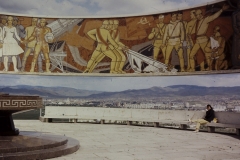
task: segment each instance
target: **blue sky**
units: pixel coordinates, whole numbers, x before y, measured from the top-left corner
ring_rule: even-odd
[[[145,14],[163,12],[166,10],[177,10],[178,8],[195,6],[196,5],[208,3],[208,0],[132,0],[0,0],[0,12],[17,13],[33,15],[72,16],[92,16],[92,17],[108,15],[109,16],[117,16],[131,14]],[[165,86],[182,84],[206,86],[239,86],[240,74],[205,75],[195,76],[178,76],[144,77],[92,77],[70,76],[42,76],[20,75],[12,75],[0,74],[0,85],[3,86],[28,85],[35,86],[63,86],[81,89],[108,91],[118,91],[130,89],[136,89],[147,88],[155,86],[165,87]]]

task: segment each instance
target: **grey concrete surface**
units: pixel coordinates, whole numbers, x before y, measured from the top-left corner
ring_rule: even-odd
[[[75,153],[63,157],[55,158],[57,160],[240,160],[240,136],[228,135],[213,133],[201,132],[197,133],[187,130],[170,129],[164,128],[145,127],[137,126],[100,124],[78,123],[43,123],[39,121],[29,120],[15,120],[15,126],[21,131],[32,131],[49,132],[55,134],[68,136],[79,140],[80,144],[80,149]]]

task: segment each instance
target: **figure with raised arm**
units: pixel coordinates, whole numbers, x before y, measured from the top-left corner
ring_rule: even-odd
[[[195,71],[195,63],[194,58],[199,49],[201,48],[203,52],[204,52],[208,67],[206,69],[202,68],[201,67],[201,71],[206,70],[210,70],[211,62],[211,54],[206,52],[205,53],[205,48],[208,42],[208,38],[206,35],[210,22],[211,22],[220,16],[223,11],[229,8],[229,6],[225,5],[223,5],[222,9],[221,9],[217,12],[214,14],[210,16],[204,17],[201,10],[200,9],[196,10],[196,17],[197,19],[195,27],[194,26],[196,37],[196,42],[193,47],[190,54],[190,70],[188,71]]]

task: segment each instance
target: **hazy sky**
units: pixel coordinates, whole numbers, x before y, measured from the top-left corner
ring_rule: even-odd
[[[146,14],[155,12],[155,13],[167,11],[174,9],[174,10],[178,10],[178,8],[183,8],[190,6],[202,4],[206,4],[213,0],[0,0],[0,12],[17,13],[35,15],[42,15],[65,16],[104,16],[102,15],[110,16],[132,14],[138,15],[139,14]],[[220,0],[214,0],[216,1],[222,1]]]
[[[221,74],[209,75],[187,76],[169,76],[147,77],[92,77],[70,76],[44,76],[22,75],[8,75],[0,74],[0,85],[7,86],[23,85],[40,86],[56,86],[69,87],[79,89],[95,90],[104,91],[120,91],[130,89],[136,89],[149,88],[155,86],[163,87],[171,85],[178,85],[182,84],[187,85],[212,86],[239,86],[240,74]]]
[[[110,16],[116,16],[130,14],[144,14],[162,12],[166,10],[177,10],[182,7],[193,6],[206,3],[210,0],[137,0],[0,0],[0,12],[41,15],[66,16],[101,16],[105,15]],[[187,76],[141,77],[89,77],[71,76],[67,77],[61,76],[41,76],[19,75],[8,75],[0,74],[0,85],[9,86],[21,85],[44,86],[63,86],[82,89],[106,91],[116,91],[132,89],[148,88],[154,86],[160,86],[162,87],[172,85],[182,84],[206,86],[239,86],[240,74],[205,75],[195,76]]]

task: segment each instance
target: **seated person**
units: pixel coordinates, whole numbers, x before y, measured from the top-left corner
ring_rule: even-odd
[[[213,121],[213,120],[215,117],[214,111],[212,107],[210,107],[212,106],[208,104],[207,107],[206,115],[204,119],[193,120],[189,119],[190,122],[195,122],[197,123],[196,128],[197,129],[193,132],[199,132],[199,129],[201,125],[204,125],[212,121]]]

